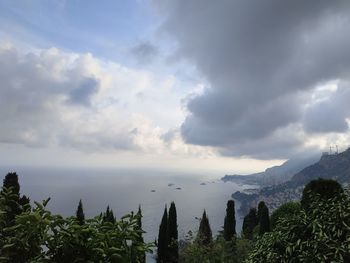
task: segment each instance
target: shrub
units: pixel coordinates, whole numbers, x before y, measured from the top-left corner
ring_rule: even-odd
[[[143,231],[138,226],[138,215],[131,213],[123,217],[114,223],[105,221],[102,216],[98,216],[92,219],[87,219],[84,224],[80,224],[76,217],[63,218],[59,215],[54,215],[45,208],[50,199],[41,202],[35,202],[35,207],[17,215],[13,226],[0,228],[0,261],[3,262],[108,262],[130,262],[136,258],[143,258],[144,252],[151,252],[152,244],[146,244],[139,238]],[[5,215],[8,208],[6,199],[11,198],[11,191],[3,189],[4,194],[0,195],[0,226],[5,225]]]
[[[350,202],[349,193],[339,193],[339,195],[326,199],[318,193],[309,196],[309,207],[308,211],[302,210],[298,211],[293,217],[285,218],[281,218],[273,232],[267,233],[258,239],[254,246],[253,250],[249,257],[248,263],[258,262],[262,263],[266,262],[271,263],[295,262],[296,263],[302,262],[306,263],[321,262],[350,262]]]
[[[288,202],[284,204],[283,204],[278,208],[271,214],[271,220],[270,218],[271,228],[273,229],[275,228],[279,220],[283,219],[287,219],[294,216],[294,215],[299,213],[301,209],[301,206],[299,202]]]
[[[324,199],[328,199],[337,196],[341,193],[343,192],[343,190],[341,186],[337,181],[329,179],[325,179],[319,178],[319,179],[309,182],[304,188],[301,200],[301,204],[303,208],[307,210],[311,201],[310,199],[316,194],[319,194],[320,197]]]

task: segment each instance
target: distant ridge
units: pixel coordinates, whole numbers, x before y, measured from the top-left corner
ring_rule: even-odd
[[[225,182],[230,181],[241,181],[252,184],[257,184],[263,186],[268,186],[280,184],[289,181],[295,174],[299,172],[306,167],[318,161],[321,155],[312,155],[314,156],[299,157],[293,158],[285,162],[281,165],[268,168],[263,172],[256,173],[248,175],[226,175],[220,179]]]
[[[330,154],[325,154],[315,163],[306,167],[292,176],[290,180],[280,184],[263,187],[255,193],[251,194],[248,194],[237,192],[231,196],[241,202],[241,212],[246,214],[250,207],[255,207],[259,201],[264,201],[270,209],[274,209],[286,202],[300,199],[302,191],[305,185],[313,179],[322,178],[332,179],[336,180],[344,186],[348,186],[350,182],[350,147],[345,151],[340,153]]]
[[[316,163],[312,165],[307,167],[292,177],[291,181],[297,184],[305,184],[310,181],[319,177],[324,178],[330,178],[336,180],[340,183],[344,184],[350,182],[350,147],[346,151],[336,154],[327,155],[323,155],[320,160]]]

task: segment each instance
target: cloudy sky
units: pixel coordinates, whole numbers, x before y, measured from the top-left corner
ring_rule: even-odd
[[[2,0],[0,4],[0,165],[82,166],[195,170],[208,169],[223,172],[248,172],[257,171],[299,155],[319,153],[334,144],[345,150],[350,144],[350,32],[350,1],[256,0],[130,0],[126,1],[38,0]]]

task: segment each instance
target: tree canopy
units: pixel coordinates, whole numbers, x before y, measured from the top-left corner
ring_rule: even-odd
[[[256,208],[251,208],[249,212],[244,218],[243,222],[242,231],[244,237],[251,240],[253,237],[253,232],[255,227],[259,224],[259,220],[257,215],[257,211]]]
[[[331,197],[326,198],[315,192],[310,191],[308,195],[307,209],[302,209],[287,217],[281,217],[273,231],[269,233],[265,233],[255,244],[252,252],[249,257],[248,263],[252,263],[259,262],[263,263],[286,262],[305,263],[322,262],[350,262],[350,197],[348,193],[341,192]]]
[[[262,235],[265,233],[270,231],[270,223],[269,212],[268,208],[263,201],[261,201],[258,206],[258,210],[259,228],[259,234]]]
[[[157,245],[157,262],[161,263],[165,263],[167,258],[167,249],[168,245],[167,240],[168,217],[167,207],[165,206],[164,212],[162,218],[161,223],[159,227],[159,231]]]
[[[207,216],[206,211],[204,210],[200,223],[200,224],[198,232],[197,239],[199,243],[205,246],[211,244],[213,240],[212,235],[212,233],[208,217]]]
[[[78,206],[76,213],[76,216],[79,224],[82,225],[85,223],[85,217],[83,209],[82,200],[80,200]]]
[[[227,241],[229,241],[233,239],[233,238],[236,234],[236,228],[235,209],[235,204],[233,200],[229,200],[227,203],[226,214],[224,221],[224,239]]]
[[[169,263],[174,262],[178,262],[178,237],[177,220],[177,216],[176,207],[174,202],[171,202],[171,204],[169,210],[169,214],[167,228],[167,243],[168,247],[167,256],[167,260]]]
[[[341,186],[337,181],[330,179],[325,179],[319,178],[319,179],[311,181],[304,188],[301,200],[301,204],[304,209],[308,209],[308,207],[311,202],[311,200],[315,194],[318,194],[321,198],[326,199],[332,198],[336,196],[339,196],[343,191],[342,187]]]

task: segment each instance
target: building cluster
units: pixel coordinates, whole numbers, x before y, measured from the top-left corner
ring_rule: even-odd
[[[264,201],[267,207],[269,208],[270,212],[271,212],[276,209],[283,204],[290,201],[299,201],[301,197],[303,189],[303,187],[299,187],[295,188],[292,188],[286,189],[283,191],[278,191],[274,193],[270,194],[263,194],[258,196],[251,202],[250,206],[252,207],[256,207],[260,201]]]

